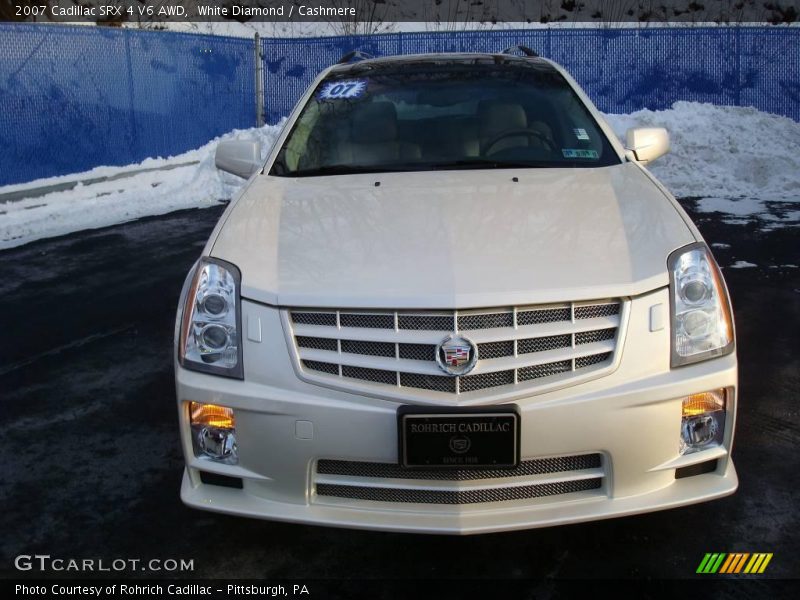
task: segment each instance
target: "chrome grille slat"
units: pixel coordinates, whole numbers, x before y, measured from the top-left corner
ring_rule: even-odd
[[[460,311],[371,311],[319,309],[292,309],[288,311],[297,356],[304,371],[325,378],[337,378],[345,385],[358,387],[359,382],[451,394],[467,394],[488,389],[512,387],[518,385],[543,385],[607,367],[613,363],[618,345],[617,337],[621,326],[623,302],[616,300],[601,300],[594,302],[567,303],[554,305]],[[443,374],[436,363],[436,346],[450,334],[466,335],[478,348],[478,363],[471,373],[457,377]]]
[[[472,330],[465,334],[476,343],[515,339],[536,338],[589,331],[608,328],[617,328],[619,324],[619,316],[610,316],[573,322],[546,323],[535,325],[521,325],[515,328]],[[367,341],[390,341],[394,343],[421,343],[436,344],[453,331],[417,330],[388,330],[361,328],[338,328],[313,325],[295,324],[293,327],[295,335],[331,338],[337,339],[342,338]]]

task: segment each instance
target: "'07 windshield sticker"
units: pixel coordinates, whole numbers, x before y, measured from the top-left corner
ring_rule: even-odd
[[[362,79],[360,80],[355,80],[337,81],[328,83],[323,86],[319,93],[319,98],[333,100],[358,98],[365,92],[367,85],[367,81]]]
[[[562,153],[565,158],[595,159],[599,158],[598,152],[594,150],[580,149],[562,149]]]
[[[585,129],[581,128],[574,128],[573,131],[577,139],[580,140],[588,141],[590,139]]]

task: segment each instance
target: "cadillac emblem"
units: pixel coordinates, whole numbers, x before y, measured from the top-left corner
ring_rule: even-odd
[[[452,376],[458,376],[467,374],[474,368],[478,358],[478,354],[477,347],[469,340],[461,336],[455,335],[451,335],[442,341],[436,348],[436,359],[439,366],[444,372]]]

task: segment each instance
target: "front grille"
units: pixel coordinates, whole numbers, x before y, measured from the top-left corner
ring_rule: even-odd
[[[317,461],[314,476],[316,496],[384,502],[453,505],[495,502],[535,498],[596,490],[601,489],[606,470],[601,453],[590,453],[581,455],[526,459],[513,469],[464,468],[458,469],[404,469],[399,464],[356,461],[321,459]],[[460,485],[456,482],[469,482]]]
[[[483,390],[522,385],[543,385],[547,382],[579,376],[611,365],[615,359],[623,304],[619,299],[591,302],[569,303],[556,305],[461,311],[352,311],[292,309],[286,312],[294,334],[294,349],[306,374],[326,379],[337,378],[343,387],[358,389],[359,382],[453,394],[466,394]],[[438,367],[436,354],[438,345],[454,333],[469,338],[477,348],[478,361],[472,373],[455,377],[445,373]]]
[[[518,377],[520,381],[525,381],[542,378],[570,371],[573,364],[569,361],[557,361],[559,362],[548,363],[541,365],[536,365],[528,367],[524,367],[518,370]],[[576,359],[576,362],[581,359]]]
[[[545,309],[531,310],[526,310],[518,312],[517,317],[517,323],[520,325],[528,325],[571,320],[571,312],[569,308],[564,307],[560,308]]]
[[[399,346],[399,358],[403,359],[429,361],[434,361],[436,360],[435,356],[436,346],[432,344],[405,344],[401,343]]]
[[[383,502],[458,505],[529,499],[573,493],[601,488],[601,478],[592,478],[563,482],[538,484],[510,487],[473,490],[435,490],[355,486],[335,484],[317,484],[316,495]]]
[[[341,340],[341,352],[371,356],[395,357],[396,344],[382,342],[356,341],[350,340]]]
[[[308,312],[298,312],[292,314],[293,323],[307,325],[315,325],[335,327],[336,325],[336,313]]]
[[[303,361],[303,366],[307,369],[337,375],[339,374],[339,367],[337,364],[327,363],[316,361]]]
[[[392,371],[344,365],[342,367],[342,376],[351,378],[387,384],[396,384],[396,373]]]
[[[512,311],[505,313],[495,313],[459,316],[457,321],[459,330],[473,330],[491,328],[514,327],[514,319]]]
[[[572,456],[533,459],[521,461],[516,468],[502,470],[482,469],[430,470],[416,469],[412,470],[404,469],[397,464],[370,462],[321,459],[317,463],[317,474],[380,478],[452,481],[465,481],[505,477],[520,477],[601,468],[601,454],[594,453]]]
[[[443,375],[431,375],[412,373],[400,373],[400,386],[450,393],[456,393],[456,379]]]
[[[506,385],[510,385],[514,383],[514,370],[505,370],[473,375],[465,375],[460,378],[460,391],[465,393],[484,389]]]
[[[402,330],[419,330],[442,331],[449,331],[453,330],[454,324],[454,316],[436,316],[414,315],[400,315],[398,319],[398,328]]]
[[[394,314],[369,314],[347,313],[340,313],[340,323],[342,327],[370,328],[383,329],[389,329],[394,328]]]
[[[479,354],[479,358],[484,359],[489,359],[513,356],[514,352],[514,341],[501,341],[499,342],[491,342],[483,343],[478,345]]]

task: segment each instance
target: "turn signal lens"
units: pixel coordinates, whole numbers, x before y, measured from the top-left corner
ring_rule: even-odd
[[[687,454],[722,445],[724,434],[726,410],[726,389],[721,389],[692,395],[683,400],[681,429],[680,454]]]
[[[726,393],[724,389],[714,391],[694,394],[684,399],[682,409],[682,417],[688,417],[695,416],[707,412],[712,412],[725,409],[725,397]]]
[[[191,422],[193,426],[198,425],[235,429],[235,424],[233,410],[227,407],[216,405],[191,402]]]
[[[234,411],[230,408],[216,405],[190,402],[190,422],[194,452],[197,457],[225,464],[238,464],[238,449],[236,439]]]

